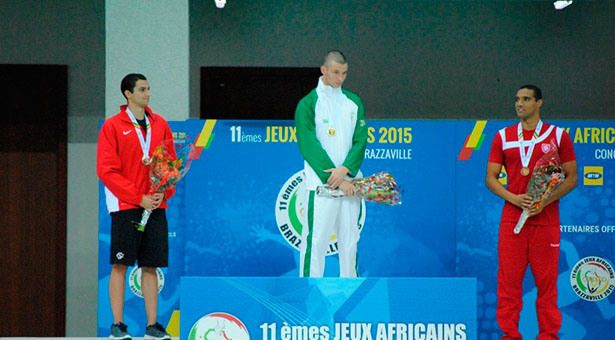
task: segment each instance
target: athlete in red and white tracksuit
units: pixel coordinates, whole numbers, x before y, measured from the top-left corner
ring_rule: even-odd
[[[97,150],[97,172],[105,187],[106,202],[109,213],[122,210],[139,208],[143,195],[148,194],[150,189],[150,167],[142,163],[142,152],[134,126],[126,111],[128,105],[121,105],[119,113],[105,120],[99,135]],[[167,149],[174,154],[173,137],[170,127],[163,117],[153,112],[149,107],[145,107],[145,111],[151,126],[152,134],[151,148],[150,152],[164,141],[168,143]],[[167,208],[167,201],[175,193],[175,188],[169,188],[164,193],[164,199],[159,208]]]
[[[158,289],[158,280],[156,267],[168,267],[168,223],[166,217],[167,200],[174,194],[174,189],[169,189],[162,192],[151,192],[150,167],[152,151],[163,143],[171,157],[175,157],[173,135],[167,122],[160,116],[152,112],[148,105],[150,100],[150,87],[146,77],[137,73],[129,73],[121,80],[120,89],[128,104],[122,105],[119,113],[107,119],[102,126],[99,134],[97,153],[97,174],[105,186],[107,208],[111,216],[110,255],[111,272],[109,278],[109,296],[113,320],[110,330],[110,338],[121,339],[131,338],[123,319],[127,267],[137,264],[141,270],[141,289],[144,300],[147,321],[146,337],[154,337],[158,339],[171,339],[162,326],[157,321]],[[149,210],[151,214],[144,229],[135,229],[135,222],[140,221],[144,210]]]
[[[495,193],[506,200],[501,217],[498,247],[498,280],[496,317],[499,325],[504,333],[503,339],[520,339],[521,335],[518,329],[519,317],[522,306],[522,284],[527,265],[531,268],[537,289],[536,309],[539,326],[539,339],[557,339],[562,318],[557,303],[557,283],[560,236],[560,227],[558,199],[574,188],[577,180],[575,154],[570,136],[561,128],[540,121],[539,111],[542,104],[542,96],[540,92],[538,98],[534,97],[532,85],[518,89],[516,106],[521,122],[500,130],[494,137],[488,161],[487,178],[487,186]],[[537,161],[550,150],[553,144],[557,146],[559,156],[566,178],[541,208],[533,211],[519,234],[514,234],[513,229],[518,221],[523,208],[528,208],[531,202],[526,194],[531,175],[521,168],[533,169]],[[527,155],[534,137],[534,147],[528,164],[523,165],[519,148],[523,147]],[[508,177],[508,185],[505,189],[497,179],[503,165]],[[522,131],[522,140],[519,135],[518,131]],[[535,131],[537,127],[541,127],[540,131]]]

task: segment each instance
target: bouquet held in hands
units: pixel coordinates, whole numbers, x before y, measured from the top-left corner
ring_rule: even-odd
[[[177,157],[173,156],[166,147],[167,142],[163,141],[160,145],[156,147],[152,153],[150,167],[150,180],[151,182],[149,194],[161,193],[173,187],[185,176],[189,169],[194,155],[194,147],[191,143],[178,147]],[[152,210],[144,209],[140,222],[135,222],[135,226],[139,231],[143,232]]]
[[[396,205],[401,204],[401,196],[399,188],[395,181],[394,177],[390,173],[384,172],[379,172],[368,177],[356,179],[352,181],[354,188],[355,196],[358,196],[368,201],[390,205]],[[338,189],[333,189],[328,186],[318,186],[316,189],[316,194],[320,196],[331,197],[341,197],[345,196],[342,190]]]
[[[537,162],[533,169],[528,188],[527,193],[531,196],[532,202],[530,209],[523,209],[522,213],[514,229],[514,233],[518,235],[529,217],[530,210],[540,208],[544,202],[557,187],[560,184],[564,181],[565,177],[558,153],[558,147],[551,141],[550,151],[543,155]]]

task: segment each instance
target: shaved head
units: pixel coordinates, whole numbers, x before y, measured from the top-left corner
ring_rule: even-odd
[[[338,50],[332,50],[328,52],[327,53],[324,58],[323,63],[324,66],[330,66],[332,62],[339,64],[347,64],[346,58],[342,52]]]

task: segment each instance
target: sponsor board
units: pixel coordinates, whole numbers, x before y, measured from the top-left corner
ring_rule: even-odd
[[[604,171],[602,166],[583,166],[583,184],[587,186],[602,186],[604,182]]]

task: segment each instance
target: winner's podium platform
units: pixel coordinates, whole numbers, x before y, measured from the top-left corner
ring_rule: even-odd
[[[180,339],[232,339],[236,340],[259,339],[265,340],[368,339],[390,340],[435,339],[476,339],[476,278],[358,278],[354,279],[326,278],[248,277],[182,277],[180,292],[181,309]]]

